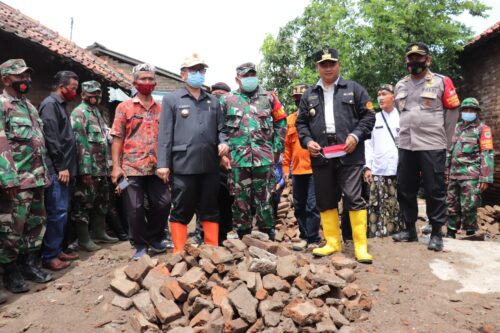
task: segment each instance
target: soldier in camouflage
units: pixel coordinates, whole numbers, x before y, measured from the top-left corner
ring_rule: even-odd
[[[451,146],[447,154],[448,186],[447,202],[448,206],[448,237],[455,238],[456,232],[461,227],[466,230],[467,235],[474,235],[476,228],[476,219],[477,209],[481,203],[481,193],[488,189],[488,184],[493,183],[494,158],[493,141],[490,127],[479,120],[477,115],[481,110],[479,103],[475,98],[465,98],[460,106],[461,120],[457,123]]]
[[[274,230],[273,210],[271,203],[271,194],[274,186],[273,167],[283,149],[284,138],[286,133],[286,114],[276,95],[272,92],[267,92],[260,88],[254,63],[246,63],[237,67],[237,74],[236,81],[241,88],[221,98],[221,102],[225,116],[225,125],[227,129],[231,154],[231,192],[236,197],[232,207],[233,221],[241,238],[252,230],[252,211],[254,208],[258,228],[267,233],[273,238]]]
[[[44,186],[48,184],[48,175],[45,161],[46,151],[43,133],[43,125],[36,109],[24,96],[29,90],[31,83],[31,75],[32,69],[27,67],[23,59],[11,59],[0,65],[0,74],[4,89],[0,97],[0,128],[6,133],[0,136],[0,154],[3,158],[0,162],[0,179],[2,199],[0,203],[0,260],[4,270],[3,278],[5,287],[12,292],[17,293],[25,292],[29,290],[26,279],[39,283],[46,283],[52,279],[51,274],[44,272],[38,267],[37,258],[41,246],[45,228]]]
[[[71,124],[75,137],[78,159],[78,174],[72,203],[71,218],[77,229],[78,245],[90,253],[101,248],[91,240],[89,233],[89,223],[92,228],[92,238],[99,242],[115,243],[119,239],[108,236],[105,230],[105,219],[108,209],[110,190],[110,186],[108,178],[110,173],[108,162],[110,158],[109,144],[106,132],[105,122],[99,110],[98,106],[101,100],[101,84],[96,81],[82,82],[82,103],[71,112]]]

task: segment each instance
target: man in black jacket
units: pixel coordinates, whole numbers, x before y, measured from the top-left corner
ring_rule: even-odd
[[[40,116],[43,122],[44,135],[48,154],[47,163],[51,179],[51,185],[45,189],[45,203],[47,214],[47,221],[46,232],[43,239],[42,260],[44,267],[53,270],[59,270],[70,266],[68,261],[77,259],[79,255],[62,252],[62,245],[64,237],[64,232],[68,217],[70,186],[70,180],[77,175],[77,160],[75,139],[67,109],[68,103],[73,101],[77,96],[78,83],[79,77],[72,71],[60,71],[55,75],[54,80],[53,92],[46,98],[42,102],[39,109]]]
[[[360,262],[372,263],[372,256],[368,253],[366,240],[367,222],[366,204],[361,195],[361,173],[365,162],[363,141],[370,137],[375,120],[373,108],[366,90],[356,82],[345,80],[340,76],[340,63],[337,49],[327,48],[314,53],[314,57],[320,78],[317,84],[305,92],[301,100],[296,125],[302,146],[310,151],[314,177],[317,205],[320,211],[322,228],[326,242],[326,246],[312,250],[314,255],[325,256],[342,250],[339,222],[338,205],[340,189],[351,204],[349,213],[353,232],[356,259]]]
[[[166,183],[170,178],[172,193],[172,209],[170,217],[170,226],[174,248],[174,254],[182,251],[187,239],[187,226],[196,211],[203,227],[205,243],[209,245],[218,246],[219,223],[219,217],[217,196],[219,189],[219,157],[226,155],[229,151],[226,134],[222,131],[224,123],[223,116],[219,101],[216,97],[202,90],[207,65],[196,53],[185,60],[181,68],[181,76],[185,83],[184,87],[172,92],[163,98],[158,141],[158,156],[157,175]]]

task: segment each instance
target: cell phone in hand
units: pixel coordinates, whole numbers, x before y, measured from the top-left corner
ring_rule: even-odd
[[[118,179],[118,188],[121,190],[123,190],[129,186],[129,184],[128,180],[124,177],[123,176]]]

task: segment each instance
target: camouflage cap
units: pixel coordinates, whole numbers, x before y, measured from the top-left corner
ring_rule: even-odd
[[[430,54],[427,44],[426,44],[422,42],[413,42],[415,43],[411,43],[406,47],[405,51],[405,55],[408,56],[411,54],[418,54],[426,56]]]
[[[239,65],[236,69],[237,75],[244,75],[251,71],[257,72],[256,71],[256,67],[254,63],[249,62]]]
[[[87,81],[82,83],[81,85],[83,93],[84,92],[89,93],[93,93],[97,91],[101,92],[102,91],[100,83],[94,80],[90,80],[92,81]]]
[[[0,65],[0,74],[1,76],[10,75],[16,75],[21,74],[27,71],[33,72],[33,69],[30,67],[28,67],[23,59],[10,59]]]
[[[292,88],[292,96],[299,95],[303,95],[304,93],[308,88],[309,87],[305,84],[298,84]]]
[[[481,108],[479,103],[477,99],[476,98],[468,97],[470,98],[465,98],[462,102],[460,108],[460,110],[467,108],[471,108],[481,111]]]

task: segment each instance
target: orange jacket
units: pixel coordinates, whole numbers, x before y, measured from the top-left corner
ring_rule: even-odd
[[[300,144],[295,124],[298,112],[295,112],[287,117],[288,128],[285,140],[285,147],[283,155],[283,174],[289,174],[291,164],[292,171],[292,175],[297,175],[312,174],[312,171],[309,151],[307,149],[303,149]]]

